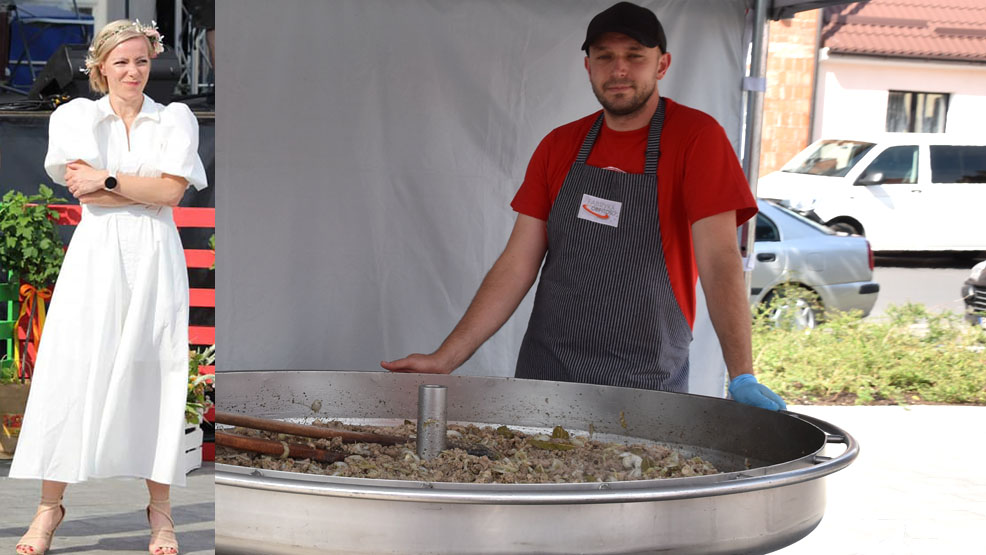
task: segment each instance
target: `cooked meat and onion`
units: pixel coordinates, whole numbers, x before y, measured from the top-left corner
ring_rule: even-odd
[[[315,439],[243,428],[232,429],[235,434],[306,445],[320,449],[344,453],[345,459],[331,464],[238,451],[224,447],[218,448],[216,462],[274,470],[349,477],[467,483],[522,483],[601,482],[696,476],[719,473],[714,466],[698,457],[689,458],[677,451],[660,445],[639,443],[630,445],[598,441],[586,436],[575,435],[558,426],[549,434],[529,435],[503,425],[497,428],[449,424],[448,429],[448,448],[432,460],[421,460],[415,452],[414,423],[406,420],[402,426],[390,427],[344,425],[338,422],[315,422],[314,425],[408,438],[406,443],[393,445],[370,443],[343,443],[341,438]]]

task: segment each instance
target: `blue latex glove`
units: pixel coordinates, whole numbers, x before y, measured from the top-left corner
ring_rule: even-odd
[[[746,372],[732,379],[729,386],[729,392],[732,398],[737,401],[744,404],[773,411],[786,410],[786,403],[775,393],[765,386],[759,383],[755,376]]]

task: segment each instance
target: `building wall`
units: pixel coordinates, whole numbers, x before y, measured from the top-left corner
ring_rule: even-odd
[[[124,18],[127,13],[127,2],[129,1],[129,20],[139,19],[143,23],[148,24],[153,20],[157,20],[155,0],[83,0],[88,4],[92,4],[92,11],[95,22],[95,30],[100,29],[111,21]]]
[[[765,92],[761,146],[760,175],[764,175],[779,168],[810,142],[810,119],[819,9],[798,13],[793,19],[771,22],[769,32],[767,71],[767,88]]]
[[[986,126],[986,64],[934,62],[917,60],[898,60],[870,57],[841,55],[824,55],[824,49],[819,64],[819,88],[816,100],[816,122],[812,139],[851,134],[855,135],[885,132],[888,91],[893,90],[944,93],[950,94],[946,123],[946,133],[964,134],[981,133]]]

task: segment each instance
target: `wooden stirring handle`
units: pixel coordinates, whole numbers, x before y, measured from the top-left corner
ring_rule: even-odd
[[[287,434],[320,439],[331,439],[339,436],[345,442],[358,442],[375,443],[385,445],[404,444],[408,439],[393,436],[389,436],[370,433],[339,430],[325,427],[299,424],[217,411],[214,418],[216,423]]]
[[[215,444],[235,449],[277,456],[281,458],[310,459],[324,463],[332,463],[344,460],[346,454],[333,452],[298,444],[263,439],[217,431],[215,431]]]

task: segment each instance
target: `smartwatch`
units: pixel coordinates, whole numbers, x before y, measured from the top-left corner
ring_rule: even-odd
[[[104,188],[111,191],[117,187],[118,183],[117,179],[114,174],[114,172],[110,172],[108,176],[104,179]]]

